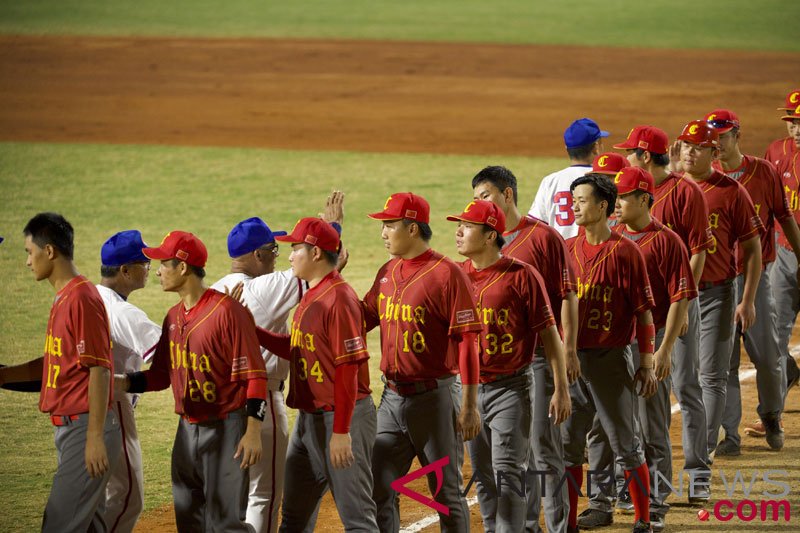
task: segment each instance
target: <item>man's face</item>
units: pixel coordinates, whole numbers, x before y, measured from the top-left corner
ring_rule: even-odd
[[[715,155],[713,147],[702,147],[696,144],[690,143],[686,141],[681,141],[681,161],[685,170],[692,174],[701,174],[709,172]]]
[[[635,192],[617,196],[615,208],[615,214],[616,218],[619,223],[626,224],[634,221],[641,217],[647,210],[647,196],[639,194]]]
[[[313,262],[312,252],[313,248],[303,243],[292,244],[292,251],[289,256],[289,261],[292,267],[295,276],[299,278],[307,281],[311,278]]]
[[[606,220],[606,201],[598,201],[594,195],[594,190],[592,186],[588,184],[580,184],[573,191],[573,211],[575,215],[575,223],[580,226],[587,226],[600,220]]]
[[[144,288],[146,285],[150,269],[150,261],[143,261],[127,264],[126,266],[133,290]]]
[[[36,281],[40,281],[49,277],[52,272],[52,262],[45,248],[41,248],[33,241],[31,236],[25,236],[25,248],[27,255],[26,265],[33,273]]]
[[[173,260],[162,260],[157,272],[163,292],[175,292],[184,284],[184,277],[182,274],[183,269],[186,268],[186,264],[182,262],[177,262],[173,267]]]
[[[463,256],[470,257],[485,250],[487,245],[487,235],[483,230],[483,225],[463,221],[459,221],[455,234],[456,246],[458,253]]]
[[[738,142],[738,133],[732,130],[719,136],[719,145],[720,151],[719,158],[722,160],[726,160],[734,154],[736,150],[736,146]]]
[[[800,148],[800,119],[794,119],[787,122],[787,128],[789,136],[793,138],[797,148]]]
[[[510,207],[506,196],[493,184],[487,181],[479,184],[473,189],[473,199],[491,201],[503,210],[504,214],[507,215]],[[511,201],[513,204],[513,193],[509,192],[511,195]]]
[[[411,225],[407,226],[403,223],[403,220],[393,220],[391,221],[383,221],[381,236],[387,249],[388,253],[394,256],[401,256],[408,252],[413,244],[413,240],[410,234]]]
[[[263,275],[273,273],[275,269],[276,260],[279,254],[279,245],[274,242],[263,246],[254,251],[256,261],[256,275]]]

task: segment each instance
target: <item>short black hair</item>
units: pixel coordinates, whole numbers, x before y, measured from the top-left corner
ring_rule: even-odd
[[[100,271],[101,277],[106,278],[111,278],[115,277],[120,271],[121,266],[111,266],[101,265]]]
[[[505,245],[505,240],[501,233],[487,224],[482,225],[484,235],[493,231],[497,233],[495,243],[500,251]]]
[[[654,203],[654,199],[653,195],[645,191],[639,190],[637,190],[632,192],[631,194],[633,194],[638,198],[645,195],[648,197],[648,207],[652,207],[653,203]]]
[[[593,141],[592,143],[571,148],[567,148],[567,152],[570,159],[577,160],[585,160],[591,157],[592,152],[597,141]]]
[[[651,152],[649,152],[652,160],[655,165],[661,167],[665,167],[669,164],[670,160],[668,154],[662,154]],[[641,159],[646,150],[640,148],[636,148],[635,152],[638,158]]]
[[[429,225],[429,224],[410,219],[405,218],[401,220],[406,228],[412,224],[417,224],[420,232],[420,235],[423,241],[428,242],[431,240],[433,234],[432,230]]]
[[[615,208],[617,193],[617,188],[609,176],[597,173],[589,173],[573,181],[570,187],[570,192],[574,192],[575,187],[582,185],[591,185],[594,197],[599,201],[607,201],[606,216],[607,218],[614,212]]]
[[[23,236],[30,236],[33,242],[42,249],[47,245],[51,245],[62,255],[67,259],[72,260],[74,252],[74,231],[72,226],[61,214],[50,212],[44,212],[36,215],[28,221],[23,230]]]
[[[478,173],[472,180],[472,189],[485,182],[488,182],[495,186],[500,192],[504,192],[506,188],[511,188],[513,193],[514,202],[516,206],[518,200],[517,183],[517,179],[510,170],[503,166],[487,166]]]
[[[199,267],[186,263],[187,266],[190,272],[195,274],[198,278],[203,279],[206,275],[205,268]],[[170,260],[172,268],[179,266],[178,265],[183,261],[174,258]]]

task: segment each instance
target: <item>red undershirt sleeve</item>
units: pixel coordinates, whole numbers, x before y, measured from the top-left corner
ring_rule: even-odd
[[[459,366],[462,383],[466,385],[470,385],[477,384],[479,380],[479,359],[476,340],[477,332],[462,332],[458,337],[453,339],[458,342]]]
[[[247,399],[254,399],[265,400],[267,397],[267,379],[259,377],[249,379],[247,383]]]
[[[341,434],[348,433],[350,428],[350,424],[355,404],[358,387],[358,370],[361,362],[355,362],[341,364],[335,367],[334,396],[335,407],[334,416],[333,432]]]
[[[290,356],[290,336],[285,334],[277,334],[260,327],[256,325],[256,331],[258,339],[260,345],[281,358],[289,360]]]

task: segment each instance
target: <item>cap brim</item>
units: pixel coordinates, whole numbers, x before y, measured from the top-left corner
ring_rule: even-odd
[[[272,231],[273,236],[277,237],[280,236],[284,236],[288,234],[288,232],[284,231]]]
[[[278,232],[274,232],[276,242],[277,241],[282,242],[290,244],[295,244],[303,242],[303,240],[295,236],[287,234],[287,232],[281,232],[281,235],[278,235]]]
[[[607,131],[601,130],[599,134],[599,137],[606,138],[604,137],[609,137],[610,133]]]
[[[791,121],[796,119],[800,119],[800,115],[786,115],[781,117],[781,120],[787,121]]]
[[[446,217],[446,220],[450,221],[459,222],[465,222],[477,224],[483,224],[483,222],[476,221],[467,219],[468,218],[463,217],[463,215],[450,215]]]
[[[403,218],[396,215],[390,215],[383,212],[375,213],[366,215],[370,218],[378,220],[400,220]]]
[[[610,176],[615,176],[619,172],[615,171],[596,170],[592,170],[592,171],[588,173],[593,174],[600,174]]]
[[[152,260],[166,260],[175,258],[175,256],[165,251],[160,248],[143,248],[142,253],[148,258]]]
[[[616,144],[611,146],[615,149],[622,150],[632,150],[637,148],[637,146],[629,144],[627,144],[627,142]]]

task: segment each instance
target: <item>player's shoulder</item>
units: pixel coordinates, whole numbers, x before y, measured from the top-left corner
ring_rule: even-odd
[[[241,282],[247,283],[252,278],[243,273],[229,273],[221,278],[209,287],[219,292],[224,292],[226,288],[231,288],[238,283]]]
[[[73,279],[65,289],[63,296],[67,304],[72,305],[87,305],[85,304],[105,306],[104,301],[97,288],[92,282],[82,275]]]
[[[745,155],[745,160],[747,163],[748,167],[752,168],[755,175],[768,178],[771,177],[778,177],[777,167],[771,162],[766,159],[750,155]]]

